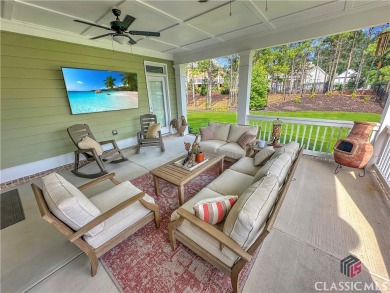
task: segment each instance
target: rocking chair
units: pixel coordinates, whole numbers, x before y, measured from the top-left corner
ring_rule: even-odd
[[[146,138],[146,134],[150,123],[156,123],[157,125],[157,119],[156,115],[152,114],[145,114],[140,116],[141,131],[137,133],[138,145],[137,150],[137,154],[139,154],[140,150],[142,147],[155,146],[159,146],[164,153],[165,149],[164,144],[162,138],[161,131],[158,131],[158,137],[154,138]]]
[[[95,148],[82,149],[77,145],[83,138],[88,137],[96,141],[88,125],[86,124],[77,124],[67,128],[67,132],[78,149],[74,151],[75,155],[75,162],[73,173],[77,176],[85,178],[96,178],[108,174],[108,171],[106,170],[103,162],[108,163],[120,163],[128,160],[122,153],[115,141],[116,140],[109,140],[98,142],[101,145],[108,144],[112,144],[113,148],[105,151],[100,155],[96,152]],[[79,171],[80,168],[95,161],[100,169],[100,172],[91,174],[87,174]],[[80,159],[80,154],[84,155],[87,161],[87,164],[81,164]]]

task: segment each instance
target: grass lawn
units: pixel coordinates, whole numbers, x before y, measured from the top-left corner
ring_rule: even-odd
[[[249,114],[253,115],[268,116],[287,117],[310,118],[316,119],[337,120],[358,121],[379,122],[381,115],[372,113],[348,112],[333,112],[311,111],[304,111],[300,112],[252,112]],[[206,127],[209,121],[218,122],[233,123],[237,123],[237,113],[233,112],[217,112],[202,111],[198,112],[188,112],[188,122],[192,129],[192,132],[199,133],[199,127]]]
[[[332,152],[333,147],[338,137],[346,137],[347,135],[348,129],[340,129],[336,128],[332,131],[332,127],[318,126],[313,126],[310,136],[310,126],[306,127],[306,132],[303,126],[298,126],[293,124],[284,124],[282,130],[281,142],[288,142],[292,140],[295,140],[309,146],[310,150],[324,151],[328,150]],[[359,121],[379,122],[381,115],[372,113],[348,112],[334,112],[312,111],[304,111],[300,112],[250,112],[251,115],[286,117],[309,118],[317,119],[334,120]],[[188,122],[191,127],[193,133],[199,133],[199,128],[207,126],[209,121],[231,123],[237,123],[237,113],[233,112],[209,112],[203,111],[201,112],[192,112],[188,113]],[[272,123],[268,123],[263,126],[261,132],[261,139],[270,140],[270,136],[272,125]],[[318,139],[315,138],[318,132]],[[299,127],[299,131],[296,130]]]

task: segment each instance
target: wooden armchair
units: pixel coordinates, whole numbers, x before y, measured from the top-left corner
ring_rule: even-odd
[[[57,206],[50,209],[48,203],[45,198],[50,195],[52,202],[55,195],[49,193],[61,193],[60,188],[57,184],[54,189],[50,189],[56,183],[55,180],[59,180],[61,186],[65,184],[66,194],[72,191],[73,186],[58,174],[52,173],[43,179],[44,183],[43,190],[34,184],[31,184],[42,218],[51,224],[68,238],[68,240],[77,246],[88,256],[91,266],[91,275],[96,276],[98,265],[98,258],[154,219],[156,228],[159,228],[160,222],[159,210],[153,199],[127,181],[122,183],[114,179],[115,173],[108,174],[79,187],[77,191],[82,194],[81,191],[96,184],[109,179],[116,185],[109,190],[84,200],[90,200],[92,205],[94,204],[100,209],[104,209],[101,214],[83,225],[79,229],[75,230],[58,218],[54,213],[59,216]],[[91,231],[102,225],[114,215],[121,217],[121,227],[116,226],[117,224],[106,225],[93,237],[86,235]],[[136,214],[136,219],[132,219],[131,209]],[[44,180],[50,176],[55,177],[53,182],[52,178],[48,179],[47,185]],[[140,209],[144,216],[139,218]],[[107,197],[110,197],[110,202],[107,206]],[[68,208],[67,218],[70,215]],[[79,202],[81,201],[75,196]]]
[[[291,182],[304,148],[302,146],[297,158],[294,162],[284,184],[280,190],[277,198],[270,213],[264,224],[264,228],[250,247],[245,250],[237,243],[227,235],[212,225],[200,219],[190,212],[182,207],[177,210],[177,213],[180,217],[176,220],[168,224],[168,231],[172,249],[176,251],[177,245],[176,241],[178,240],[204,259],[226,274],[231,277],[233,292],[239,292],[239,276],[246,263],[251,260],[252,256],[262,243],[271,230],[281,207]],[[205,237],[213,238],[218,247],[220,252],[223,246],[227,248],[235,255],[237,260],[228,265],[225,259],[215,254],[213,250],[208,247],[206,248],[201,246],[183,232],[180,231],[180,226],[185,224],[191,227],[197,227],[196,237]],[[204,240],[199,240],[199,242],[204,242]]]
[[[157,119],[156,115],[152,114],[145,114],[140,116],[140,120],[141,130],[137,134],[138,145],[137,149],[137,153],[138,155],[142,147],[157,146],[159,146],[163,152],[165,151],[165,147],[162,138],[161,131],[158,131],[158,137],[154,138],[146,138],[146,134],[150,123],[157,123]]]
[[[99,156],[94,148],[85,149],[81,149],[78,144],[81,140],[87,136],[96,141],[88,125],[86,124],[77,124],[66,129],[73,142],[78,149],[74,151],[75,155],[75,160],[73,173],[77,176],[85,178],[94,178],[102,176],[109,173],[106,169],[103,162],[108,163],[120,163],[128,160],[122,153],[115,141],[116,140],[109,140],[98,142],[100,145],[111,144],[113,148],[105,151]],[[84,155],[87,160],[87,164],[95,161],[100,169],[100,172],[89,174],[78,171],[83,166],[80,161],[80,154]]]

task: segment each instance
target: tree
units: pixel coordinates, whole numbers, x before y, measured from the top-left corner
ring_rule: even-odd
[[[258,62],[253,65],[252,71],[251,88],[250,95],[250,110],[261,110],[266,106],[267,102],[268,85],[269,85],[267,74],[266,69],[265,71],[264,65]]]
[[[114,82],[115,84],[116,79],[111,76],[109,76],[105,79],[104,83],[105,82],[106,89],[107,88],[113,89],[114,85],[115,86]]]
[[[123,84],[123,85],[128,87],[130,91],[136,91],[138,90],[137,85],[137,74],[131,73],[121,73],[121,81]],[[113,84],[111,88],[115,85]],[[113,83],[115,80],[114,78]],[[107,87],[107,84],[106,85]]]

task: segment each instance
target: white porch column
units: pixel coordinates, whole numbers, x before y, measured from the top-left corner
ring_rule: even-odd
[[[247,119],[246,117],[249,113],[250,90],[251,88],[252,64],[254,52],[250,50],[247,51],[239,52],[238,54],[240,58],[239,63],[240,61],[239,70],[239,80],[238,99],[237,122],[239,124],[247,124]]]
[[[183,114],[186,118],[188,122],[187,113],[187,108],[186,87],[186,79],[185,68],[185,64],[175,64],[177,65],[173,65],[175,73],[176,92],[177,102],[178,116],[177,118],[181,123],[180,118]],[[185,132],[185,134],[188,134],[188,127]]]
[[[381,123],[381,125],[376,136],[376,138],[374,142],[373,143],[374,147],[374,151],[373,155],[371,159],[368,163],[367,165],[367,169],[371,168],[373,164],[378,163],[382,151],[385,146],[388,137],[386,125],[390,125],[390,93],[388,97],[383,111],[380,123]]]

